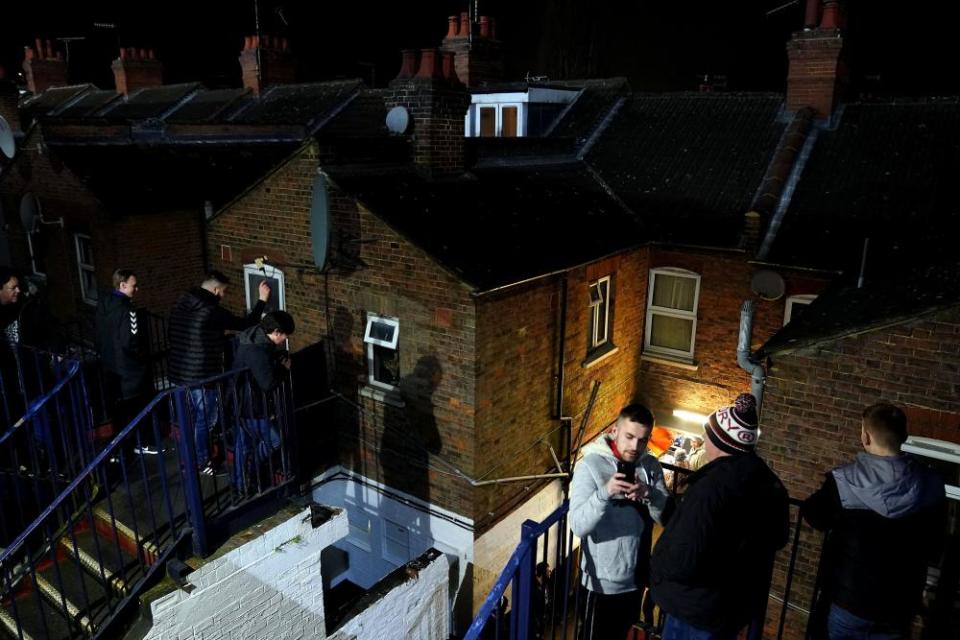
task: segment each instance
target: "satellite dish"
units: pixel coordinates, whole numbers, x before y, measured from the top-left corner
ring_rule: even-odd
[[[326,266],[329,246],[329,234],[330,230],[329,219],[329,204],[327,178],[325,174],[319,171],[313,183],[310,214],[313,258],[317,268],[321,270]]]
[[[751,282],[751,289],[756,295],[765,300],[776,300],[783,296],[785,292],[785,283],[782,277],[776,272],[769,270],[759,270],[753,276]]]
[[[25,231],[29,233],[37,232],[41,221],[41,210],[39,201],[33,193],[27,193],[22,198],[20,204],[20,218]]]
[[[0,152],[8,158],[13,158],[16,150],[15,142],[12,129],[4,117],[0,114]]]
[[[410,122],[410,118],[408,110],[402,106],[396,106],[389,111],[386,117],[386,125],[389,131],[396,135],[401,135],[407,132]]]

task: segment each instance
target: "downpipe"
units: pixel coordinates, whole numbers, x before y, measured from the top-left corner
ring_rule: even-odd
[[[765,381],[765,373],[763,365],[751,357],[750,348],[755,301],[751,300],[745,300],[741,308],[739,334],[737,352],[737,361],[740,367],[749,373],[751,377],[751,393],[756,398],[758,415],[761,411]]]

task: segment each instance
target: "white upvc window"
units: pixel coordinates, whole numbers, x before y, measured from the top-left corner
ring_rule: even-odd
[[[396,390],[400,381],[400,369],[399,336],[400,328],[399,319],[368,313],[364,336],[364,341],[367,345],[368,379],[370,385],[383,389]]]
[[[802,311],[816,299],[817,295],[807,294],[790,296],[785,300],[785,310],[783,324],[785,326],[795,317],[799,315]]]
[[[698,303],[700,283],[700,275],[684,269],[672,268],[658,268],[650,270],[648,284],[648,300],[645,326],[644,351],[687,362],[693,361],[696,332]]]
[[[502,104],[481,104],[476,106],[474,129],[478,137],[517,137],[525,135],[521,116],[525,107],[519,103],[504,103]]]
[[[589,328],[590,344],[590,350],[595,350],[605,345],[610,341],[611,299],[613,294],[611,286],[611,276],[606,276],[589,284],[590,324]]]
[[[246,294],[246,307],[248,314],[259,300],[259,284],[265,279],[271,288],[271,292],[264,311],[265,313],[278,310],[286,310],[285,299],[284,272],[278,268],[269,264],[258,265],[254,263],[244,264],[244,286]]]
[[[88,304],[95,305],[98,299],[98,289],[96,279],[92,240],[88,234],[74,233],[77,270],[79,275],[82,299]]]

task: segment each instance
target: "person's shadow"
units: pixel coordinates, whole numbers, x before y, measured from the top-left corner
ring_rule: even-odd
[[[411,374],[402,377],[398,386],[398,398],[402,406],[388,405],[384,412],[384,426],[379,455],[383,481],[388,487],[404,492],[429,503],[430,499],[429,456],[441,452],[442,444],[434,415],[433,396],[442,379],[442,369],[436,356],[429,355],[420,358]]]

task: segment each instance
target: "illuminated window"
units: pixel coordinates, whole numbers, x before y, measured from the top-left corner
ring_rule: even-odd
[[[644,350],[648,352],[687,361],[693,361],[700,279],[700,275],[682,269],[666,268],[651,269],[648,285],[649,289],[644,342]]]
[[[613,295],[612,282],[610,275],[589,284],[589,303],[590,307],[589,322],[589,351],[594,351],[603,347],[610,342],[610,331],[612,308],[611,304]]]
[[[400,381],[399,328],[399,319],[376,315],[371,313],[367,315],[367,322],[364,335],[364,341],[367,345],[368,375],[369,383],[374,386],[391,390],[396,389]]]

